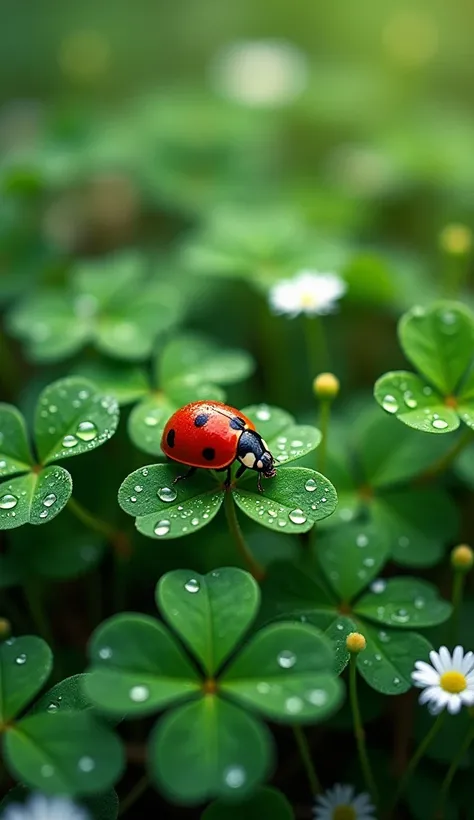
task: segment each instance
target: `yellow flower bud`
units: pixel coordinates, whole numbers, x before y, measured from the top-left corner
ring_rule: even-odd
[[[462,224],[451,223],[445,226],[445,228],[441,231],[439,240],[441,248],[444,252],[452,255],[461,256],[466,255],[471,251],[473,242],[473,235],[470,228]]]
[[[347,636],[346,641],[346,647],[349,652],[353,654],[357,654],[362,651],[366,648],[366,639],[361,633],[357,632],[352,632]]]
[[[451,565],[457,570],[464,572],[468,572],[472,567],[474,563],[474,552],[468,545],[462,544],[454,548],[451,553]]]
[[[313,380],[313,390],[316,396],[321,399],[327,399],[332,400],[336,398],[339,392],[340,386],[340,382],[334,374],[330,373],[321,373]]]
[[[0,618],[0,640],[5,639],[9,637],[11,633],[11,625],[10,621],[5,618]]]

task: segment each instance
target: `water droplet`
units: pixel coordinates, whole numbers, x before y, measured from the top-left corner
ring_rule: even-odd
[[[52,776],[53,776],[55,770],[53,766],[49,764],[45,764],[41,766],[40,772],[43,777],[48,778]]]
[[[80,392],[79,390],[78,396],[80,400],[86,400],[89,396],[89,392],[86,390],[81,390]]]
[[[370,585],[370,589],[373,593],[378,594],[382,593],[386,588],[386,581],[382,579],[375,579]]]
[[[391,616],[391,620],[397,623],[402,623],[402,624],[406,623],[410,620],[410,616],[406,609],[401,608],[393,612]]]
[[[267,512],[270,517],[272,518],[276,518],[278,514],[275,510],[269,509]]]
[[[167,535],[170,531],[170,521],[166,519],[161,519],[163,520],[158,521],[154,529],[154,533],[158,536],[163,536]]]
[[[304,703],[301,698],[296,696],[292,696],[285,700],[285,709],[288,713],[292,714],[296,714],[302,711],[303,707],[304,707]]]
[[[199,519],[196,517],[191,519],[191,525],[193,526],[197,526],[199,523]],[[263,511],[262,512],[263,514]]]
[[[0,460],[0,469],[4,469],[6,466],[6,461],[4,460]]]
[[[131,496],[130,498],[130,502],[133,503],[135,503],[137,500],[136,496]]]
[[[177,499],[177,492],[174,488],[166,487],[158,489],[157,494],[160,499],[165,502],[171,502]]]
[[[267,694],[271,691],[271,687],[268,683],[264,682],[259,682],[256,686],[257,691],[261,694]]]
[[[432,421],[432,426],[436,429],[445,429],[449,426],[447,422],[445,420],[438,418],[434,418]]]
[[[368,536],[362,533],[356,537],[356,543],[358,547],[363,548],[367,546],[369,542]]]
[[[145,417],[144,422],[146,426],[151,426],[149,427],[157,426],[159,421],[159,419],[155,416],[149,415]]]
[[[398,540],[398,543],[400,547],[405,548],[409,546],[410,542],[409,538],[406,536],[400,536]]]
[[[313,479],[308,479],[305,483],[305,490],[309,492],[313,492],[317,489],[317,485],[315,480]]]
[[[48,408],[49,413],[54,414],[56,413],[58,408],[55,405],[51,404]]]
[[[405,391],[403,395],[404,401],[408,408],[413,409],[415,409],[418,405],[418,403],[413,394],[411,391]]]
[[[235,765],[229,767],[225,769],[223,775],[224,781],[229,788],[235,789],[239,788],[243,786],[246,780],[246,775],[245,771],[242,766]]]
[[[336,624],[336,629],[339,631],[343,631],[344,627],[343,624],[339,623]]]
[[[112,649],[109,647],[102,647],[99,651],[98,653],[100,658],[105,660],[111,658],[113,653],[112,654]]]
[[[95,762],[93,758],[89,756],[84,756],[79,759],[78,764],[78,768],[83,772],[87,773],[92,771],[95,767]]]
[[[307,700],[314,705],[319,706],[324,705],[327,701],[327,695],[325,691],[321,689],[315,689],[308,692],[306,696]]]
[[[285,668],[292,668],[295,664],[297,659],[295,654],[290,650],[282,650],[277,657],[277,661],[280,667]]]
[[[297,508],[297,509],[291,511],[288,516],[291,522],[297,525],[302,525],[307,521],[307,517],[301,509]]]
[[[23,654],[23,653],[18,656],[17,656],[15,660],[16,664],[20,665],[24,665],[25,664],[27,659],[26,654]]]
[[[283,520],[279,520],[281,521],[278,521],[278,526],[282,528],[286,526],[287,524],[287,522]]]
[[[142,492],[143,488],[142,486],[138,485],[137,484],[134,488],[134,490],[137,494],[138,493]]]
[[[78,443],[78,441],[76,437],[72,435],[66,435],[63,439],[62,443],[63,447],[67,448],[68,449],[75,447]]]
[[[142,476],[144,477],[148,476],[149,471],[148,468],[143,468],[142,471]]]
[[[48,512],[47,510],[43,510],[39,515],[39,518],[44,519],[48,516]]]
[[[96,438],[98,434],[98,430],[96,426],[93,422],[89,421],[84,421],[79,423],[76,432],[76,436],[83,441],[88,442],[92,441]]]
[[[393,680],[393,684],[395,685],[399,685],[400,683],[400,679],[397,677],[396,676]]]
[[[131,688],[129,692],[130,699],[135,702],[139,703],[148,700],[149,696],[149,688],[144,685],[136,685]]]
[[[399,405],[396,399],[393,395],[388,394],[384,396],[382,402],[382,406],[385,411],[392,414],[397,413],[399,409]]]
[[[293,440],[291,443],[291,447],[294,448],[298,448],[303,447],[303,442],[300,440]]]
[[[3,509],[7,510],[12,509],[17,505],[18,501],[17,497],[9,493],[7,493],[0,497],[0,509]]]
[[[58,710],[59,706],[57,703],[52,702],[48,705],[47,710],[47,712],[50,713],[54,713]]]
[[[367,557],[362,562],[365,567],[370,567],[374,566],[375,562],[375,559],[371,557]]]
[[[196,579],[192,578],[187,581],[184,586],[185,590],[191,593],[196,593],[200,591],[200,584]]]
[[[257,419],[261,421],[267,421],[271,418],[271,414],[269,409],[267,406],[263,405],[257,410],[256,415]]]
[[[415,608],[419,610],[424,608],[425,604],[425,599],[420,596],[415,598],[414,603]]]
[[[56,501],[57,499],[56,495],[54,493],[50,493],[45,497],[43,501],[43,505],[48,508],[52,506]]]
[[[322,503],[326,503],[327,502],[327,498],[326,497],[322,497],[321,500]]]
[[[375,660],[380,661],[382,660],[382,656],[380,654],[376,653],[374,656]]]

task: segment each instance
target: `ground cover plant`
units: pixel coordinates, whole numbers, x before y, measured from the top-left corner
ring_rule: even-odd
[[[474,818],[472,788],[474,757],[474,327],[471,151],[474,125],[469,115],[435,116],[435,89],[413,81],[437,17],[401,18],[381,39],[397,70],[365,72],[316,61],[284,39],[239,41],[209,56],[206,79],[165,83],[106,107],[100,100],[101,66],[108,52],[100,38],[64,42],[59,60],[71,97],[71,111],[53,93],[41,117],[32,104],[0,108],[0,820],[110,820],[154,817],[211,820],[468,820]],[[189,426],[166,427],[176,410],[200,402]],[[182,478],[195,461],[168,457],[198,442],[200,470]],[[99,98],[78,101],[73,84],[92,83]],[[226,447],[233,447],[230,471],[214,468]],[[450,69],[456,77],[456,49],[452,46]]]

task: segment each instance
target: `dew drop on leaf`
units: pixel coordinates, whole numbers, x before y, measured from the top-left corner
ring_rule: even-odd
[[[192,578],[193,579],[189,579],[185,584],[184,587],[186,591],[192,593],[196,593],[200,591],[200,585],[198,581],[196,579]]]
[[[246,780],[246,775],[245,771],[242,766],[233,765],[224,770],[223,778],[224,776],[224,783],[231,788],[235,789],[239,788],[243,786]]]
[[[77,438],[73,435],[66,435],[63,439],[62,444],[64,448],[70,449],[74,447],[78,444],[78,442]]]
[[[418,405],[417,401],[413,395],[413,393],[409,391],[405,391],[404,396],[403,394],[404,401],[407,407],[411,409],[416,409]]]
[[[291,522],[297,525],[302,525],[307,521],[307,517],[301,509],[297,508],[297,509],[291,511],[288,516]]]
[[[309,492],[313,492],[317,489],[317,485],[315,480],[313,479],[308,479],[305,483],[305,490]]]
[[[146,426],[148,426],[152,427],[158,425],[158,418],[154,416],[150,415],[149,415],[145,417],[144,422]]]
[[[55,713],[58,709],[59,708],[58,704],[52,702],[48,705],[47,710],[47,712],[50,713]]]
[[[386,581],[382,579],[375,579],[370,585],[370,589],[373,593],[377,594],[381,594],[386,588]]]
[[[0,469],[4,469],[6,466],[6,461],[4,460],[0,460]]]
[[[174,488],[166,487],[158,489],[157,494],[160,499],[165,502],[171,502],[177,499],[177,492]]]
[[[382,406],[385,411],[392,414],[397,413],[399,409],[399,405],[395,397],[390,394],[384,396],[382,402]]]
[[[362,533],[356,537],[356,543],[358,547],[363,548],[367,546],[369,542],[368,536]]]
[[[271,416],[270,409],[266,406],[262,405],[257,411],[256,414],[257,419],[261,421],[266,421],[270,420]]]
[[[79,423],[76,432],[76,436],[83,441],[88,442],[92,441],[96,438],[98,434],[98,430],[96,426],[93,422],[89,421],[84,421]]]
[[[446,429],[448,426],[448,422],[442,419],[438,418],[432,420],[432,426],[436,429]]]
[[[50,507],[56,502],[57,498],[55,494],[54,493],[50,493],[44,498],[43,502],[43,506],[47,507],[48,508]]]
[[[380,640],[382,643],[386,643],[390,642],[390,637],[387,632],[383,631],[378,632],[378,636]]]
[[[414,604],[415,608],[419,610],[424,608],[425,604],[425,599],[421,597],[416,597],[414,601]]]
[[[154,533],[159,537],[167,535],[170,531],[170,521],[166,519],[161,519],[163,520],[158,521],[154,529]]]
[[[271,687],[268,683],[264,682],[258,682],[256,686],[257,691],[261,694],[267,694],[271,691]]]
[[[291,668],[295,665],[297,659],[295,654],[290,650],[282,650],[277,657],[277,661],[279,666],[286,669]]]
[[[95,762],[93,758],[89,756],[84,756],[79,759],[78,764],[78,768],[83,772],[87,773],[92,771],[95,767]]]
[[[9,493],[7,493],[0,497],[0,509],[3,509],[7,510],[12,509],[17,505],[18,501],[17,497]]]
[[[39,514],[39,518],[44,519],[48,516],[48,511],[46,510],[44,510]]]
[[[16,664],[20,665],[24,665],[26,662],[27,658],[25,654],[19,654],[21,655],[17,656],[15,660]]]
[[[302,711],[303,707],[304,707],[304,703],[300,697],[293,696],[286,699],[285,704],[285,709],[288,713],[292,714],[296,714]]]
[[[309,691],[306,696],[307,700],[314,705],[318,706],[322,706],[326,703],[327,699],[327,695],[325,691],[321,689],[315,689]]]
[[[409,622],[410,616],[406,609],[401,608],[392,613],[391,619],[397,623],[403,624]]]
[[[197,526],[199,524],[199,520],[196,516],[195,518],[191,519],[191,525],[193,526]]]
[[[136,685],[131,688],[129,692],[130,699],[135,702],[139,703],[148,700],[149,696],[149,690],[147,686],[143,685]]]
[[[138,485],[137,484],[134,488],[134,490],[137,494],[138,493],[142,492],[143,488],[142,486]]]
[[[112,649],[109,647],[102,647],[99,651],[98,653],[100,658],[104,660],[111,658],[113,653],[112,654]]]

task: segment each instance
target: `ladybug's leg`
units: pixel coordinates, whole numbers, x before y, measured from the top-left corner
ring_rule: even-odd
[[[247,468],[245,464],[241,464],[238,469],[235,476],[236,479],[240,478],[243,475]]]
[[[179,475],[173,480],[173,484],[190,477],[196,472],[197,468],[195,467],[190,467],[188,471],[184,474]]]
[[[261,482],[261,474],[262,473],[258,472],[257,484],[258,490],[261,493],[263,493],[263,490]]]

